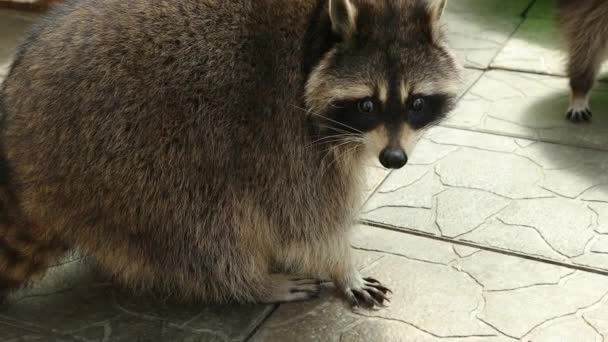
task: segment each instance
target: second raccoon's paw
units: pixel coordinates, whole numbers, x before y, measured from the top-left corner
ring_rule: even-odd
[[[263,301],[266,303],[274,303],[300,301],[310,300],[316,298],[320,295],[321,287],[321,281],[316,279],[301,277],[294,277],[281,274],[275,274],[271,276],[272,278],[272,293]]]
[[[587,122],[591,120],[592,116],[592,113],[589,108],[585,108],[579,109],[573,107],[568,110],[567,113],[566,117],[570,122],[575,123]]]
[[[390,303],[389,294],[392,294],[392,291],[383,285],[377,280],[371,277],[363,278],[357,274],[357,277],[352,278],[344,284],[338,285],[349,302],[354,307],[362,307],[367,309],[371,309],[385,307]]]

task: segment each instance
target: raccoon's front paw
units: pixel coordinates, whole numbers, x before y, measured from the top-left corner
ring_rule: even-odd
[[[363,278],[358,275],[352,278],[344,284],[338,284],[338,286],[346,297],[346,298],[353,307],[361,307],[371,309],[378,307],[386,307],[390,302],[388,295],[393,293],[391,290],[384,286],[377,280],[371,277]]]
[[[591,120],[592,116],[592,113],[589,108],[585,107],[581,108],[572,107],[567,111],[567,115],[566,117],[570,122],[575,123],[587,122]]]

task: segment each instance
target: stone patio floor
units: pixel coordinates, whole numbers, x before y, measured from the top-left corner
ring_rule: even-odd
[[[45,278],[31,288],[15,294],[6,305],[0,307],[0,341],[436,341],[465,342],[492,341],[604,341],[608,336],[608,82],[597,86],[591,103],[595,114],[593,124],[574,126],[563,119],[569,96],[554,18],[552,0],[452,0],[444,18],[451,43],[466,67],[465,84],[459,106],[445,123],[429,132],[404,170],[389,172],[369,166],[369,189],[353,246],[363,273],[378,277],[395,291],[391,308],[369,312],[355,312],[329,287],[317,301],[271,306],[233,306],[214,307],[186,306],[145,298],[136,298],[99,279],[88,259],[74,256],[51,268]],[[3,10],[0,14],[0,78],[5,74],[12,51],[23,31],[36,17]]]

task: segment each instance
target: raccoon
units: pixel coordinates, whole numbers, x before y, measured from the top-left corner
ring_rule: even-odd
[[[445,0],[80,0],[60,5],[32,31],[19,51],[1,91],[2,126],[0,130],[1,164],[0,284],[8,290],[20,287],[72,247],[95,258],[102,269],[125,286],[144,291],[158,291],[182,300],[220,303],[227,302],[270,303],[305,300],[319,295],[321,281],[330,279],[352,305],[371,307],[385,305],[391,292],[377,280],[360,274],[352,259],[349,236],[358,211],[364,163],[376,158],[388,169],[404,167],[421,133],[444,117],[453,107],[458,89],[459,67],[445,44],[440,22]]]
[[[559,22],[566,44],[569,58],[568,65],[568,72],[572,93],[570,107],[567,112],[567,119],[574,123],[590,121],[592,114],[589,105],[589,95],[594,85],[602,64],[608,57],[608,2],[604,0],[560,0],[558,4],[559,8]]]

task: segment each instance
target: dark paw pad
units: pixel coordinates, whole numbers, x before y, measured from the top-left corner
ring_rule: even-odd
[[[588,108],[582,109],[576,109],[572,108],[568,110],[566,118],[571,122],[574,123],[588,122],[590,121],[592,117],[592,113]]]

